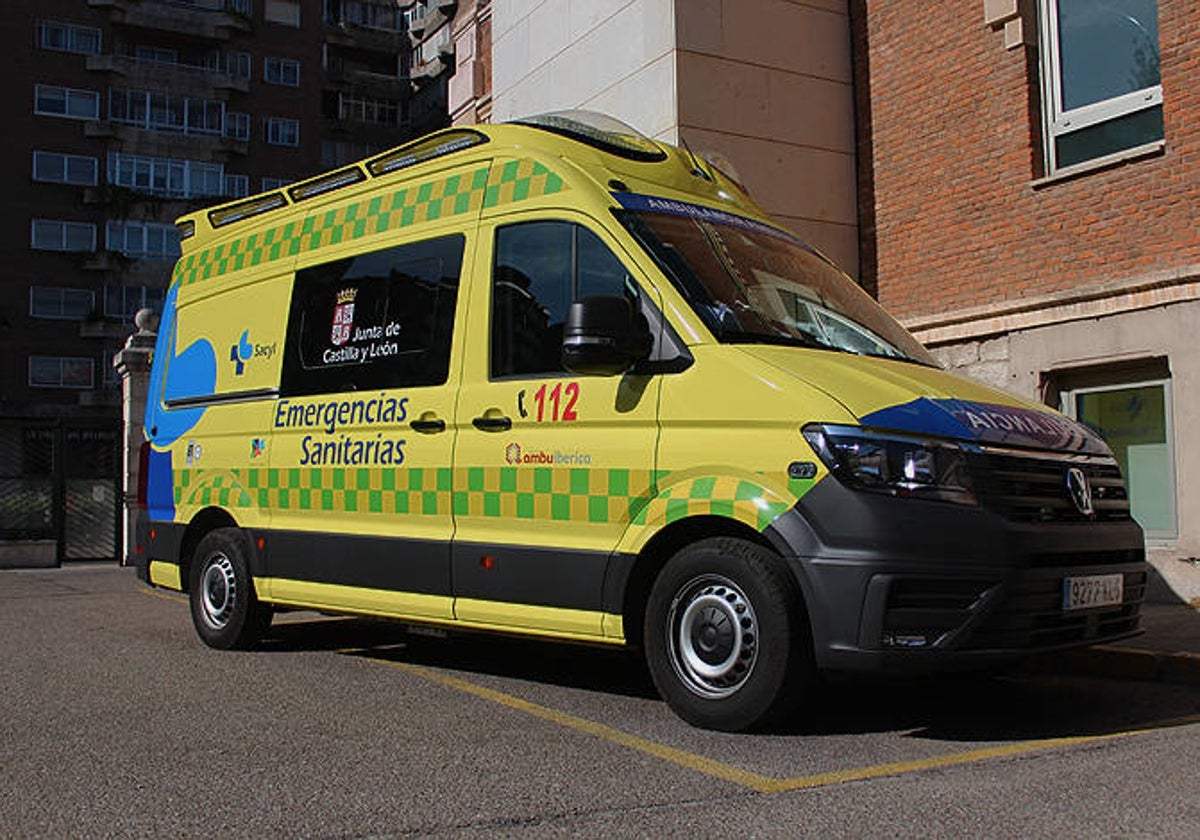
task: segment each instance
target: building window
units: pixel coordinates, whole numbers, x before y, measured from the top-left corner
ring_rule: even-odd
[[[30,317],[52,319],[82,320],[87,318],[95,309],[95,294],[89,290],[44,286],[31,286],[29,312]]]
[[[57,116],[75,119],[98,119],[100,112],[100,94],[95,91],[75,89],[40,84],[35,86],[35,114]]]
[[[40,26],[40,44],[43,49],[89,55],[99,54],[101,50],[101,29],[51,21],[41,21]]]
[[[228,174],[224,176],[224,195],[234,198],[240,198],[249,195],[249,176],[244,174]]]
[[[31,248],[38,250],[77,252],[94,252],[96,245],[96,229],[94,224],[57,220],[33,219],[31,223]]]
[[[1048,171],[1053,171],[1163,140],[1162,92],[1160,78],[1157,0],[1041,0],[1043,89],[1047,135],[1046,152]]]
[[[244,52],[230,52],[226,54],[226,73],[232,76],[244,78],[250,78],[252,74],[252,63],[251,54]]]
[[[266,139],[268,143],[274,145],[299,146],[300,121],[293,119],[269,117],[266,121]]]
[[[94,387],[94,359],[81,357],[31,356],[28,362],[28,379],[30,387],[57,388],[90,389]]]
[[[252,16],[253,8],[253,4],[252,0],[227,0],[226,7],[229,11],[248,17]]]
[[[274,57],[265,57],[264,62],[264,79],[266,83],[297,87],[300,83],[300,62],[290,59]]]
[[[228,112],[226,115],[225,130],[224,132],[225,136],[232,139],[245,141],[249,140],[251,120],[249,114],[237,112]]]
[[[1132,514],[1150,539],[1172,539],[1178,536],[1174,459],[1171,380],[1164,379],[1107,386],[1081,387],[1062,392],[1062,407],[1064,411],[1099,432],[1110,445],[1126,480]]]
[[[173,49],[151,46],[140,45],[135,48],[134,55],[136,62],[143,63],[174,66],[178,64],[178,52]]]
[[[167,223],[144,222],[125,220],[109,220],[106,227],[106,248],[111,251],[116,251],[134,258],[157,259],[177,259],[180,255],[180,237],[174,225]]]
[[[398,108],[396,101],[373,99],[364,99],[346,96],[339,96],[339,119],[349,121],[367,124],[393,126],[397,124]]]
[[[190,98],[161,92],[113,88],[110,92],[110,103],[109,116],[113,122],[140,127],[149,130],[182,132],[190,134],[222,134],[224,127],[225,107],[222,101]]]
[[[279,189],[292,183],[292,179],[264,177],[261,180],[260,188],[262,192],[268,192]]]
[[[163,298],[163,289],[144,286],[126,286],[111,284],[106,284],[104,288],[104,316],[132,324],[136,312],[144,308],[160,311]]]
[[[325,20],[332,24],[347,24],[367,28],[395,32],[399,32],[405,15],[400,11],[395,3],[378,0],[326,0]]]
[[[33,179],[37,182],[71,184],[85,186],[95,186],[98,182],[98,161],[94,157],[55,153],[42,151],[33,151]]]
[[[118,153],[109,153],[107,180],[114,185],[153,195],[170,198],[187,198],[221,196],[227,195],[223,165],[193,160],[160,158]]]
[[[263,12],[265,21],[298,28],[301,24],[301,13],[299,0],[264,0]]]

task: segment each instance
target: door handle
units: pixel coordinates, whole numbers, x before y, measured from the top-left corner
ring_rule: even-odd
[[[512,428],[512,422],[511,418],[498,414],[494,415],[489,412],[482,416],[473,418],[472,423],[478,430],[490,432],[506,431]]]
[[[444,420],[423,415],[422,417],[409,422],[410,427],[416,432],[428,434],[441,432],[445,430],[446,424]]]

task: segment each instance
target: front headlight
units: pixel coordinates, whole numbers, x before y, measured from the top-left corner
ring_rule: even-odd
[[[899,496],[972,505],[977,504],[964,451],[954,443],[911,435],[879,433],[852,426],[811,424],[803,429],[803,434],[817,455],[840,482],[853,489]]]

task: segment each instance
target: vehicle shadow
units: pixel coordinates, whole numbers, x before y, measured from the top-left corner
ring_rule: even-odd
[[[1002,742],[1102,735],[1200,720],[1200,690],[1185,687],[1046,674],[1012,674],[1004,675],[963,675],[921,678],[879,678],[841,677],[821,680],[803,706],[782,725],[765,734],[800,737],[899,732],[907,737],[955,742]],[[570,645],[535,639],[462,633],[436,638],[416,634],[399,624],[355,618],[322,618],[276,623],[260,650],[278,652],[325,650],[453,672],[465,679],[481,675],[643,699],[658,698],[642,658],[634,651]]]

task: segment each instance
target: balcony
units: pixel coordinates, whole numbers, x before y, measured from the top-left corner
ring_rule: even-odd
[[[243,157],[249,153],[249,141],[208,132],[189,132],[154,128],[143,125],[126,124],[109,120],[92,120],[84,123],[83,131],[86,137],[110,141],[111,150],[161,157],[205,159],[212,158],[220,162],[226,162],[234,157]]]
[[[228,41],[234,32],[251,32],[250,18],[234,11],[239,5],[228,0],[198,0],[185,4],[176,4],[159,0],[88,0],[88,6],[99,9],[109,9],[112,24],[126,27],[166,32],[213,41]]]
[[[365,96],[382,97],[394,97],[399,95],[399,91],[407,87],[408,79],[392,74],[378,73],[362,69],[331,65],[326,74],[326,86],[338,88]]]
[[[172,93],[218,99],[219,93],[233,91],[244,93],[249,92],[249,79],[235,76],[206,67],[185,64],[144,61],[129,56],[93,55],[86,58],[86,68],[90,71],[120,77],[124,86],[148,89],[169,89]]]
[[[414,43],[419,43],[424,37],[427,32],[431,32],[453,19],[457,5],[457,0],[426,0],[422,8],[415,9],[409,21],[409,33]]]

